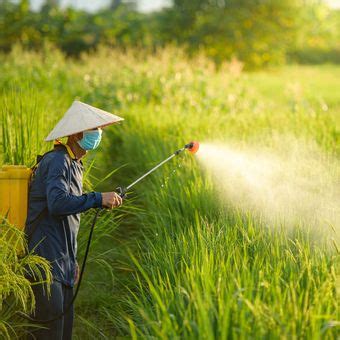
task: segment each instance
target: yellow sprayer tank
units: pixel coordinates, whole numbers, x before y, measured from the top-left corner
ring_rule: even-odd
[[[6,216],[9,222],[21,229],[24,228],[27,215],[29,182],[32,170],[22,165],[3,165],[0,169],[0,218]]]

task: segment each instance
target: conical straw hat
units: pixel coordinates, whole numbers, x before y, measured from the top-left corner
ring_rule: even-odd
[[[62,119],[58,123],[46,138],[45,141],[52,141],[56,139],[68,136],[91,129],[102,127],[113,124],[120,121],[125,120],[118,116],[112,114],[79,101],[74,101],[70,108],[67,111]]]

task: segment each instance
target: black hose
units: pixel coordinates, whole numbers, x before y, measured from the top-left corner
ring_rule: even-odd
[[[44,320],[36,319],[25,313],[21,312],[17,312],[18,315],[23,318],[32,322],[42,324],[47,324],[57,320],[64,316],[70,309],[72,306],[77,297],[81,284],[84,272],[86,265],[87,259],[89,252],[90,245],[92,240],[93,233],[100,210],[101,209],[97,209],[96,213],[93,219],[87,243],[81,270],[80,272],[78,284],[74,294],[72,300],[65,310],[57,316],[51,319]]]

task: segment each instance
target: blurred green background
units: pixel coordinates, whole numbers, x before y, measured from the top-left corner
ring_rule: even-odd
[[[0,51],[9,52],[16,43],[28,49],[40,49],[51,43],[65,52],[68,56],[79,57],[83,52],[94,51],[101,45],[124,49],[135,47],[152,52],[169,44],[183,47],[190,56],[201,52],[212,58],[217,65],[226,60],[235,58],[243,62],[246,69],[261,68],[270,65],[293,63],[315,64],[340,62],[340,41],[339,37],[340,15],[340,3],[335,0],[322,1],[308,0],[151,0],[136,1],[111,0],[82,1],[61,0],[26,0],[14,1],[0,0]]]

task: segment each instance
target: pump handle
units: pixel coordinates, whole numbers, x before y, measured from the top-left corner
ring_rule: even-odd
[[[116,191],[122,199],[125,199],[127,197],[126,188],[122,187],[118,187],[117,186]]]

